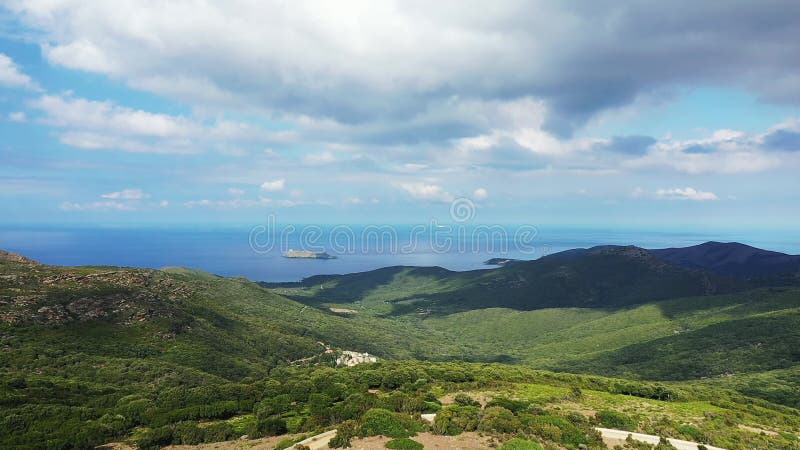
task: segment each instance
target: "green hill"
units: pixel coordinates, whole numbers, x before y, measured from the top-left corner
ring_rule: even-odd
[[[563,421],[566,413],[638,404],[621,396],[685,403],[653,404],[673,425],[640,421],[643,432],[661,427],[673,436],[685,437],[681,422],[696,421],[703,408],[724,416],[706,416],[698,429],[718,442],[747,442],[735,423],[781,431],[791,429],[800,402],[798,376],[800,368],[800,288],[752,288],[748,283],[658,262],[632,248],[575,259],[517,264],[494,270],[455,273],[437,268],[389,268],[363,274],[315,277],[300,284],[260,285],[241,278],[225,278],[192,269],[174,268],[62,267],[43,265],[15,254],[0,254],[0,448],[87,448],[116,439],[134,439],[144,448],[237,438],[243,434],[310,432],[348,420],[366,420],[364,405],[400,412],[425,411],[436,396],[459,389],[489,389],[540,403],[529,413],[560,429],[519,428],[517,432],[545,444],[576,448],[575,427],[589,426],[593,419],[570,425]],[[425,362],[384,363],[320,375],[333,360],[326,348],[371,352],[385,360],[429,360]],[[778,434],[763,441],[781,446],[795,439]],[[281,407],[266,402],[285,394],[290,402]],[[511,365],[466,364],[458,361],[515,363]],[[576,389],[587,389],[587,397],[576,397]],[[370,388],[380,388],[385,394],[368,394]],[[512,420],[535,420],[524,415]]]
[[[435,314],[444,314],[481,308],[498,307],[527,310],[554,307],[613,308],[678,297],[719,294],[740,291],[756,285],[744,280],[671,264],[638,247],[599,247],[583,252],[580,257],[550,257],[532,261],[521,261],[501,268],[464,272],[453,272],[438,268],[393,267],[349,275],[311,277],[300,283],[264,284],[286,295],[310,304],[331,302],[342,303],[362,303],[383,314],[400,315],[422,310]],[[380,302],[387,303],[391,308],[379,306]]]

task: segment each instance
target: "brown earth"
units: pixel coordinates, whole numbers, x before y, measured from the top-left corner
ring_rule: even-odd
[[[446,449],[477,450],[490,448],[490,442],[491,438],[487,436],[481,436],[477,433],[473,432],[468,432],[455,436],[447,436],[435,435],[431,433],[422,433],[410,438],[424,445],[424,449]],[[392,439],[381,436],[352,440],[352,450],[378,450],[385,449],[385,443]],[[326,449],[329,447],[322,447]]]

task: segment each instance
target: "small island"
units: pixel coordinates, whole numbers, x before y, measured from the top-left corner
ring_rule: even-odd
[[[336,256],[331,255],[326,252],[316,252],[304,250],[299,250],[289,249],[287,252],[283,253],[283,257],[290,258],[316,259],[336,259]]]
[[[487,265],[506,266],[515,263],[519,262],[522,260],[507,258],[492,258],[483,262],[485,263],[483,264]]]

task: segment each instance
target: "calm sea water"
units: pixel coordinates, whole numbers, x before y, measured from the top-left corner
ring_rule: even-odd
[[[300,233],[300,226],[287,232],[286,227],[271,231],[255,230],[248,226],[234,226],[201,228],[184,226],[160,227],[95,227],[57,226],[37,227],[2,225],[0,229],[0,248],[20,253],[45,263],[59,265],[106,265],[151,267],[184,266],[202,269],[222,276],[244,276],[252,280],[275,281],[295,281],[311,275],[351,273],[398,265],[439,266],[454,270],[468,270],[489,268],[482,262],[493,257],[533,259],[562,250],[606,244],[635,245],[647,248],[658,248],[695,245],[709,240],[741,242],[761,248],[795,254],[800,253],[800,232],[721,232],[699,231],[671,232],[644,230],[613,230],[540,227],[532,234],[519,233],[519,227],[506,226],[502,230],[442,229],[434,236],[431,229],[421,230],[407,226],[383,227],[379,230],[360,227],[344,228],[323,227],[310,229],[311,238]],[[289,248],[327,251],[339,257],[331,260],[293,259],[283,258],[282,252]]]

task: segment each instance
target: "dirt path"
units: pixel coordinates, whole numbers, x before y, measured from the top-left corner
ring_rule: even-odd
[[[600,432],[606,445],[611,448],[615,445],[623,445],[630,434],[634,440],[651,444],[657,444],[661,441],[659,436],[637,433],[621,430],[611,429],[596,427],[595,429]],[[679,450],[698,450],[698,443],[671,438],[668,438],[668,441]],[[710,450],[726,450],[721,448],[708,445],[705,447]]]
[[[296,445],[300,444],[308,447],[312,450],[318,450],[329,449],[328,442],[336,435],[337,430],[333,429],[325,432],[308,438],[295,444]],[[289,447],[290,450],[293,447]]]
[[[465,450],[479,450],[491,448],[490,443],[491,438],[488,436],[481,436],[474,432],[469,432],[463,433],[457,436],[443,436],[425,432],[410,438],[424,445],[425,450],[435,449],[446,450],[444,449]],[[385,443],[392,439],[382,436],[374,436],[365,438],[357,439],[352,439],[352,450],[385,450]],[[323,447],[319,450],[327,450],[327,447]]]

